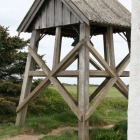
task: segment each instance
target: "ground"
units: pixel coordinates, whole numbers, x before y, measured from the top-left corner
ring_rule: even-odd
[[[46,135],[20,135],[13,137],[9,138],[9,137],[1,139],[2,140],[38,140],[44,137]],[[67,130],[78,130],[78,128],[76,127],[60,127],[58,128],[53,130],[49,133],[47,134],[50,135],[59,135],[62,131]],[[106,125],[108,126],[99,127],[105,129],[109,129],[113,127],[113,125]],[[90,129],[92,129],[91,127]]]

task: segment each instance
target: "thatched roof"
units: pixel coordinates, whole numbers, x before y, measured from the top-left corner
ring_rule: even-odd
[[[98,23],[109,24],[120,26],[129,27],[131,26],[131,13],[117,0],[71,0],[78,8],[90,21]]]
[[[96,24],[118,26],[126,28],[130,28],[131,26],[131,14],[124,6],[120,4],[118,0],[61,0],[59,1],[62,2],[62,5],[65,5],[73,15],[73,16],[76,20],[75,19],[75,23],[84,22],[88,23],[87,24],[91,23]],[[17,31],[22,32],[30,32],[35,25],[32,24],[39,23],[37,23],[39,13],[41,11],[45,4],[47,4],[50,2],[52,2],[52,0],[35,0],[33,4],[29,10],[25,17],[18,28]],[[56,2],[60,0],[54,0],[54,7],[51,7],[51,9],[54,9],[55,3]],[[54,21],[56,18],[55,16],[59,16],[58,15],[54,15]],[[36,29],[42,29],[41,25],[40,27]],[[65,25],[63,22],[62,26],[64,26]],[[58,25],[57,26],[61,26],[61,25],[62,24]],[[52,27],[56,26],[55,24]],[[47,25],[46,28],[48,28]]]

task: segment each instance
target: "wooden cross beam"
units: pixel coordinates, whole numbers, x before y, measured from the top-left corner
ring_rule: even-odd
[[[22,109],[31,101],[45,88],[52,82],[55,87],[59,92],[63,98],[67,103],[72,110],[81,122],[83,120],[83,116],[82,114],[76,105],[76,104],[73,98],[72,97],[63,86],[57,79],[52,76],[63,67],[67,62],[68,59],[69,61],[69,58],[73,57],[76,52],[80,49],[84,42],[84,40],[81,40],[68,54],[51,72],[50,70],[41,59],[34,50],[32,50],[29,46],[29,51],[32,56],[38,64],[42,69],[47,76],[33,91],[24,99],[22,103],[18,106],[16,111],[18,112]]]
[[[89,41],[86,42],[88,48],[89,48],[90,51],[93,55],[101,64],[110,74],[113,77],[108,80],[107,78],[95,91],[94,94],[93,93],[90,97],[90,101],[91,100],[101,91],[100,95],[98,97],[91,105],[89,109],[85,114],[84,120],[88,120],[91,115],[92,115],[93,111],[97,108],[100,103],[104,98],[111,87],[116,83],[117,83],[118,87],[120,86],[124,93],[127,94],[128,94],[128,90],[126,86],[123,82],[119,77],[122,73],[129,62],[130,56],[130,54],[127,55],[118,67],[117,72],[116,74],[102,57],[95,49],[95,48],[92,47]]]

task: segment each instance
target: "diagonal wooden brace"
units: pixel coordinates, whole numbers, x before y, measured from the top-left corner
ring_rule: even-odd
[[[46,79],[45,77],[45,80],[40,83],[30,94],[30,95],[25,98],[23,102],[19,105],[16,111],[18,112],[22,109],[32,100],[47,86],[50,84],[50,80],[54,85],[55,87],[59,92],[63,98],[68,104],[69,106],[78,118],[78,119],[82,121],[83,116],[82,114],[76,105],[73,100],[73,98],[71,98],[71,96],[64,88],[56,78],[52,77],[55,73],[61,69],[61,67],[63,67],[69,58],[73,56],[80,48],[84,42],[84,40],[81,40],[74,48],[72,51],[70,51],[68,55],[54,68],[52,72],[50,70],[40,58],[29,46],[29,51],[32,56],[38,64],[43,70],[46,75],[48,75]]]
[[[89,109],[86,113],[84,118],[85,120],[85,121],[89,119],[93,112],[98,106],[102,100],[103,100],[107,93],[114,84],[116,81],[116,79],[115,78],[111,78],[104,87],[101,92],[97,99],[92,103]]]
[[[111,77],[117,79],[117,84],[126,92],[128,92],[128,88],[127,87],[124,83],[119,77],[110,67],[107,63],[102,57],[95,49],[94,47],[93,49],[93,47],[90,43],[89,41],[86,42],[88,49],[89,47],[89,49],[91,53],[98,61],[105,69],[105,70],[109,72],[107,73],[110,73]]]
[[[89,109],[86,113],[84,118],[85,120],[90,119],[88,118],[92,115],[93,111],[97,108],[100,103],[104,98],[111,87],[117,82],[117,83],[122,89],[127,90],[125,89],[126,85],[119,79],[121,78],[118,78],[118,76],[119,74],[120,76],[121,75],[123,71],[129,62],[129,55],[127,56],[126,57],[118,68],[117,73],[118,71],[118,74],[117,76],[117,74],[114,73],[115,77],[110,79],[108,82],[107,79],[100,85],[105,84],[106,84],[104,87],[102,85],[101,88],[97,88],[97,89],[93,95],[92,95],[93,97],[95,93],[95,97],[101,90],[101,93],[95,101],[95,102],[92,103]],[[106,68],[110,71],[112,72],[109,72],[113,74],[112,69],[108,67],[106,61],[104,64],[104,61],[100,55],[99,55],[97,51],[91,48],[89,49],[92,50],[92,54],[95,54],[96,52],[96,56],[95,56],[97,59],[98,60],[101,62],[102,66],[105,66],[105,70]],[[90,47],[92,46],[87,46]],[[107,82],[107,84],[105,83]]]

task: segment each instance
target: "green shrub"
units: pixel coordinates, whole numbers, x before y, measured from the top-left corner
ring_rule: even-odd
[[[97,109],[100,110],[102,110],[106,108],[107,109],[109,109],[119,111],[126,111],[127,110],[128,102],[126,99],[120,98],[112,98],[114,99],[110,98],[105,98],[101,103]]]
[[[31,113],[33,115],[41,115],[46,114],[50,115],[56,113],[60,113],[70,110],[70,108],[68,106],[57,91],[56,90],[51,88],[48,88],[46,89],[34,100],[29,104],[29,113]]]
[[[16,109],[15,103],[12,102],[7,100],[4,98],[0,98],[0,115],[1,113],[0,118],[0,123],[5,123],[11,121],[13,122],[14,121],[15,111],[15,107]]]
[[[117,132],[112,129],[95,129],[97,130],[92,130],[92,133],[91,131],[90,136],[91,140],[127,140],[127,139],[126,135],[124,135],[120,133],[117,131]]]
[[[114,130],[117,132],[121,133],[125,135],[127,135],[127,120],[123,120],[125,121],[122,121],[118,123],[114,126]]]

